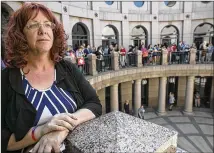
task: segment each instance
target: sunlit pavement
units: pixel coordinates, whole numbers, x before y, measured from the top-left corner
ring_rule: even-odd
[[[194,153],[213,153],[214,148],[213,145],[213,139],[214,133],[213,135],[214,117],[214,113],[212,113],[210,109],[198,108],[193,108],[193,114],[190,116],[184,115],[182,111],[184,109],[177,108],[176,110],[174,107],[172,111],[167,111],[166,115],[164,116],[158,116],[155,110],[151,108],[145,108],[146,111],[144,117],[146,121],[151,122],[170,129],[174,130],[178,132],[178,140],[176,153],[187,153],[185,152]]]
[[[191,116],[186,116],[183,114],[181,109],[179,109],[171,111],[167,111],[167,115],[163,116],[159,116],[151,109],[146,111],[145,116],[145,120],[149,121],[168,128],[175,130],[179,133],[178,136],[178,147],[187,151],[188,152],[205,152],[203,153],[213,152],[214,149],[213,144],[213,113],[211,113],[210,109],[196,108],[193,109],[194,114]]]

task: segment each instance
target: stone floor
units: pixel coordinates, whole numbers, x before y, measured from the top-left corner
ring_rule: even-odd
[[[213,113],[211,113],[209,109],[194,109],[194,114],[191,116],[185,116],[182,112],[181,110],[177,109],[178,110],[168,111],[166,116],[159,116],[155,113],[156,112],[151,110],[147,110],[145,114],[145,120],[155,123],[162,126],[176,130],[179,134],[178,135],[178,147],[189,152],[197,152],[212,153],[214,149],[213,142],[213,125],[214,117]]]

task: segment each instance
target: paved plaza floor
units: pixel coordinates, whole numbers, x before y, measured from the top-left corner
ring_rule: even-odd
[[[211,113],[209,109],[195,109],[194,107],[194,114],[191,116],[185,116],[180,109],[175,110],[171,111],[167,111],[167,115],[163,116],[159,116],[155,113],[156,112],[151,110],[147,110],[145,114],[145,120],[151,122],[155,123],[162,126],[172,129],[178,132],[178,147],[189,152],[197,152],[212,153],[214,149],[213,142],[213,135],[214,137],[213,131],[214,117],[213,113]]]

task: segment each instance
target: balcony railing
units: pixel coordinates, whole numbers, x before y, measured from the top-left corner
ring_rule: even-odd
[[[168,53],[165,49],[161,52],[157,52],[155,56],[151,53],[150,52],[147,58],[142,57],[142,54],[140,50],[136,53],[129,53],[124,56],[120,55],[116,52],[112,52],[114,53],[108,55],[104,55],[98,58],[97,58],[95,54],[90,54],[85,58],[83,59],[85,60],[84,64],[80,66],[81,65],[78,66],[83,74],[86,75],[96,75],[97,73],[104,72],[111,70],[118,70],[121,68],[134,67],[138,67],[154,65],[158,65],[179,64],[193,64],[202,63],[209,64],[214,63],[214,53],[210,54],[209,52],[209,54],[199,50],[197,51],[194,49],[190,49],[190,50],[175,52]],[[75,63],[77,64],[78,62],[72,58],[66,57],[66,60],[70,60]]]
[[[96,59],[96,64],[97,72],[99,73],[100,72],[104,72],[108,70],[111,70],[111,56],[109,55],[103,55],[100,59]]]
[[[168,58],[168,63],[171,64],[189,64],[190,58],[190,51],[188,50],[184,51],[180,51],[174,52],[169,53]]]
[[[208,64],[211,63],[209,64],[213,63],[214,59],[214,53],[208,53],[207,50],[197,50],[196,55],[196,63],[199,64]]]
[[[127,66],[130,67],[135,67],[136,65],[136,54],[134,53],[128,53],[127,56],[128,57],[127,60]]]

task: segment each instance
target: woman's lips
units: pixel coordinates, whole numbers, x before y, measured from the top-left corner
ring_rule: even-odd
[[[47,39],[38,39],[40,40],[36,40],[39,41],[50,41]]]

